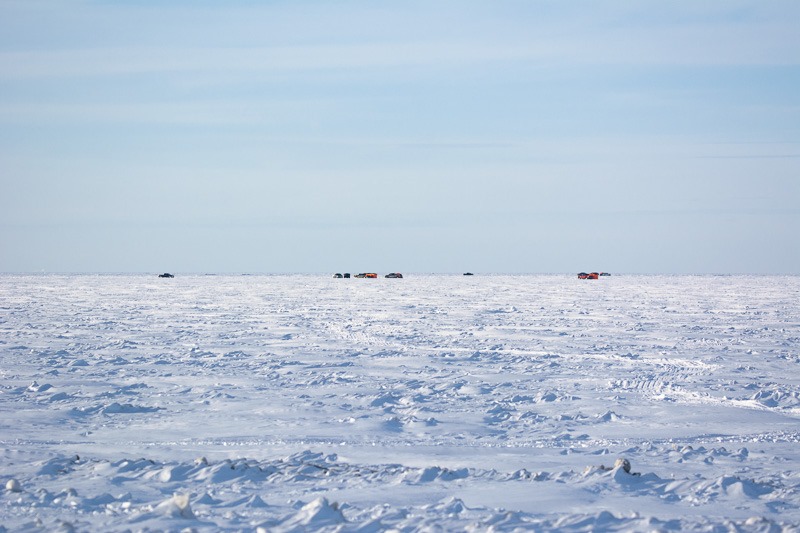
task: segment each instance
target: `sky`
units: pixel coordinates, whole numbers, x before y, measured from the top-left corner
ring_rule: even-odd
[[[628,0],[426,1],[74,1],[0,0],[0,272],[423,272],[570,273],[590,270],[623,273],[796,273],[800,257],[800,2],[719,0],[649,2]]]

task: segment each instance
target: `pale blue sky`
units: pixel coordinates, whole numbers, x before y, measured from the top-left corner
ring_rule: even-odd
[[[794,273],[800,263],[800,1],[499,1],[386,2],[0,1],[0,271],[179,272],[573,272],[584,270],[651,273]]]

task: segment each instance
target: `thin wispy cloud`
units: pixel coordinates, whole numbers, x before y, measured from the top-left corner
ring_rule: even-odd
[[[420,67],[469,68],[488,63],[517,62],[531,66],[556,67],[596,65],[705,66],[767,66],[800,65],[800,42],[788,47],[785,42],[794,40],[794,27],[769,25],[755,30],[713,29],[706,28],[629,31],[621,37],[612,32],[592,35],[574,35],[566,38],[536,39],[517,44],[453,42],[436,42],[368,43],[349,45],[328,44],[311,46],[239,47],[138,47],[0,52],[0,79],[118,76],[132,74],[198,72],[256,72]]]

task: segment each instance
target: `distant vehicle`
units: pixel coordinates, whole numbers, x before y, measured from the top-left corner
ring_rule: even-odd
[[[350,273],[345,273],[343,277],[349,279],[351,277]]]
[[[599,276],[603,277],[601,276],[611,276],[611,274],[606,272],[600,272],[599,275]]]
[[[158,274],[159,279],[160,278],[174,278],[174,275],[173,275],[169,273]]]
[[[357,278],[376,278],[378,277],[377,273],[360,273],[354,276]]]
[[[467,276],[473,276],[474,274],[470,272],[466,272],[462,275]]]
[[[343,275],[341,273],[337,273],[332,277],[339,279],[343,278]]]
[[[596,272],[588,273],[582,272],[578,274],[578,278],[581,279],[598,279],[600,275],[600,274]]]
[[[403,278],[403,275],[400,273],[390,273],[384,276],[386,278]]]

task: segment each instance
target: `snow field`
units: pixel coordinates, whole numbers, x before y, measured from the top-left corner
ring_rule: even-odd
[[[571,276],[407,276],[404,280],[334,279],[324,276],[178,276],[174,279],[122,275],[0,276],[0,482],[0,525],[10,530],[83,530],[374,531],[436,528],[468,530],[796,530],[800,525],[800,476],[797,469],[800,405],[800,278],[789,276],[619,276],[583,282]],[[630,471],[615,465],[622,457],[630,462]]]

